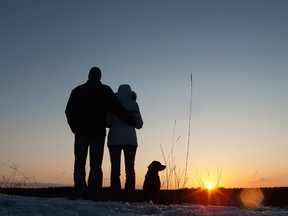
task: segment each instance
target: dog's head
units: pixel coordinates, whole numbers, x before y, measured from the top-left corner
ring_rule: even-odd
[[[160,171],[164,170],[166,167],[167,166],[163,165],[158,161],[153,161],[148,167],[149,170],[152,170],[157,172]]]

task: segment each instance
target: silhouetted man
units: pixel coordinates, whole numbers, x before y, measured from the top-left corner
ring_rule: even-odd
[[[103,177],[102,168],[102,164],[106,131],[106,112],[112,112],[133,125],[133,116],[123,108],[114,93],[110,87],[101,83],[101,70],[97,67],[92,67],[89,72],[88,80],[85,84],[80,85],[73,89],[69,98],[65,111],[68,123],[72,131],[75,135],[74,150],[75,159],[74,164],[74,198],[80,198],[84,195],[93,198],[99,197],[102,189],[102,181]],[[90,159],[90,171],[88,179],[88,191],[85,176],[86,176],[85,169],[88,150],[89,147]]]

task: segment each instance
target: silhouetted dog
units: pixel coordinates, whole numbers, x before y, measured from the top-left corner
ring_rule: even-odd
[[[148,166],[148,170],[145,176],[145,178],[143,186],[144,198],[146,202],[149,202],[151,199],[153,203],[158,203],[160,198],[160,188],[161,184],[158,172],[163,170],[167,167],[164,165],[163,165],[158,161],[154,161]]]

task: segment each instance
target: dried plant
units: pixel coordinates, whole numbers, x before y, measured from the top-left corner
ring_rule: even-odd
[[[176,157],[174,154],[174,149],[176,142],[182,137],[180,136],[179,135],[177,139],[175,139],[176,127],[176,118],[174,122],[174,127],[173,134],[171,150],[168,155],[166,158],[163,148],[161,144],[160,146],[162,154],[166,167],[164,182],[162,183],[164,187],[166,187],[167,190],[174,186],[174,189],[179,189],[181,186],[181,182],[184,189],[186,185],[188,180],[187,174],[189,158],[190,144],[191,130],[192,108],[192,90],[193,85],[192,72],[190,75],[191,92],[190,97],[190,108],[189,115],[188,136],[188,140],[186,152],[185,168],[182,170],[181,168],[177,168],[176,163]]]

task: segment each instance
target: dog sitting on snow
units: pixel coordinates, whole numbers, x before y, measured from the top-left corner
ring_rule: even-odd
[[[154,161],[148,166],[148,170],[145,176],[145,178],[143,186],[144,198],[146,202],[149,202],[150,200],[154,203],[158,203],[160,200],[159,201],[160,195],[160,190],[161,184],[158,172],[163,170],[167,167],[164,165],[163,165],[158,161]]]

